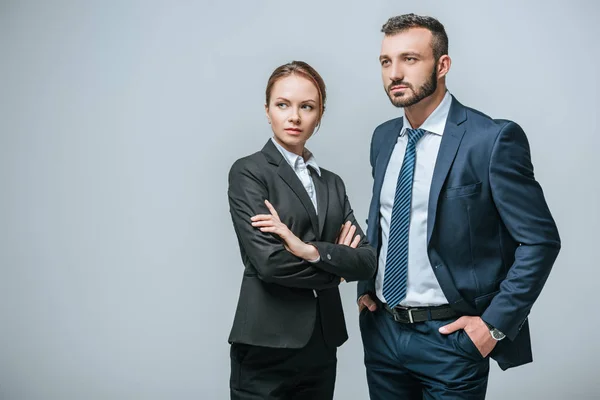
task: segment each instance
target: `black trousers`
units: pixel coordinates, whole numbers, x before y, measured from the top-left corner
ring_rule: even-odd
[[[324,340],[318,312],[312,337],[304,348],[298,349],[272,348],[235,343],[231,344],[231,365],[230,392],[232,400],[285,400],[289,399],[300,400],[333,400],[337,361],[336,353],[338,348],[328,346]]]

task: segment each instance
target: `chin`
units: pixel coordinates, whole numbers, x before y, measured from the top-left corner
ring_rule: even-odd
[[[403,108],[414,104],[414,96],[390,96],[390,99],[393,105],[400,108]]]
[[[286,133],[279,135],[277,137],[281,143],[282,141],[285,145],[292,146],[297,146],[306,143],[306,139],[302,137],[298,136],[293,136]]]

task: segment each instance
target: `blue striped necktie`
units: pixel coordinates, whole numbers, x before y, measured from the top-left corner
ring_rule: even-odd
[[[389,307],[395,307],[406,297],[408,270],[408,242],[411,207],[412,190],[416,156],[416,144],[426,131],[422,129],[407,129],[408,141],[400,173],[398,177],[392,210],[391,220],[388,238],[388,244],[383,283],[383,295]]]

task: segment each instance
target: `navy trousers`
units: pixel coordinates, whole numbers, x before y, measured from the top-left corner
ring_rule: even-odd
[[[489,358],[484,358],[463,329],[446,336],[437,331],[442,326],[453,322],[456,318],[445,320],[406,324],[395,322],[390,314],[380,306],[374,313],[365,308],[361,313],[359,318],[364,350],[368,386],[371,400],[454,399],[485,399],[489,370]]]

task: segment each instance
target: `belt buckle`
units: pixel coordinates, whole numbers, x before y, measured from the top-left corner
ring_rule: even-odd
[[[395,322],[406,323],[406,319],[403,318],[396,308],[392,308],[392,312]],[[416,310],[411,308],[405,307],[399,307],[408,314],[408,323],[414,324],[414,318],[412,312]]]
[[[409,320],[411,324],[414,323],[413,314],[412,316],[412,311],[414,311],[414,309],[410,308],[409,308],[406,310],[408,314]]]

